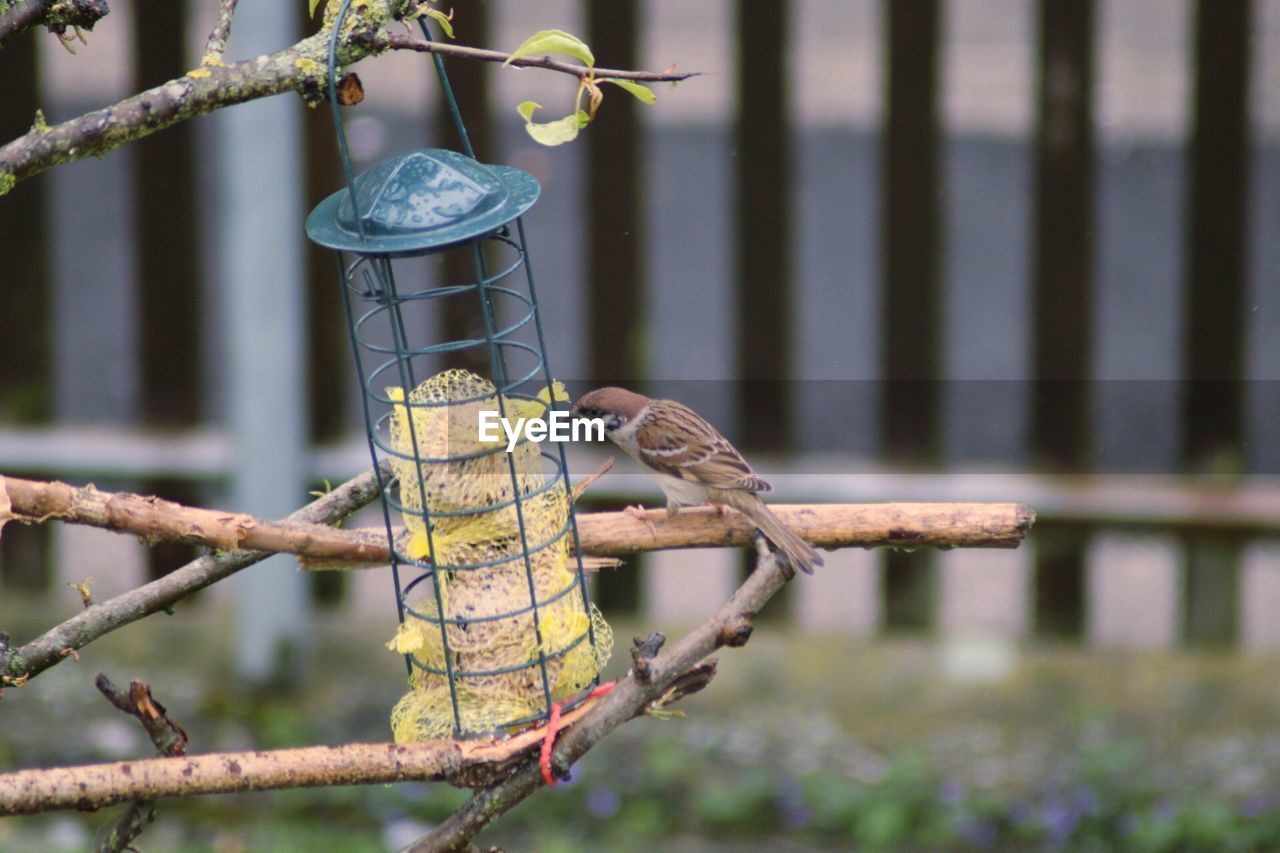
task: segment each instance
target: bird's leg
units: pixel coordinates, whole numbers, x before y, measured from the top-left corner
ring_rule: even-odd
[[[657,530],[655,525],[649,515],[649,511],[639,505],[629,506],[624,510],[626,514],[643,522],[647,527],[651,535],[656,539],[657,537]]]
[[[680,505],[669,499],[666,505],[666,515],[668,519],[674,519],[679,513],[680,509]]]

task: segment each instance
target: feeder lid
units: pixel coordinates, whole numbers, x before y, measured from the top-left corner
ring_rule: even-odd
[[[345,187],[322,201],[306,219],[306,232],[312,241],[327,247],[370,254],[404,253],[446,246],[490,233],[524,213],[539,198],[540,186],[530,174],[507,166],[481,164],[463,154],[443,149],[420,149],[383,160],[354,179],[355,191],[364,226],[364,239],[360,235],[349,191]]]

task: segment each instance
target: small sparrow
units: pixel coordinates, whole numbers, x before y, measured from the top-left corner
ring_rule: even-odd
[[[633,458],[651,470],[667,498],[667,516],[674,516],[680,508],[710,503],[719,507],[729,506],[747,515],[793,566],[809,574],[824,561],[814,548],[769,510],[757,493],[772,491],[771,485],[757,476],[739,452],[715,428],[689,408],[676,401],[653,399],[616,387],[606,387],[589,392],[579,399],[572,412],[579,417],[602,419],[607,436]]]

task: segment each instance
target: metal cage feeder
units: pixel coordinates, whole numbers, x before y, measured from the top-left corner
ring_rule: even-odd
[[[505,441],[479,445],[476,414],[493,409],[502,417],[549,413],[560,405],[548,363],[522,217],[536,201],[541,188],[531,175],[510,167],[476,162],[440,57],[433,55],[438,81],[467,153],[436,149],[415,150],[385,159],[354,177],[336,91],[338,38],[351,0],[338,9],[329,50],[328,87],[346,186],[317,205],[305,222],[309,239],[336,251],[349,335],[360,384],[370,453],[380,482],[400,627],[392,646],[404,652],[412,686],[391,717],[396,740],[485,736],[548,719],[553,703],[568,709],[596,687],[612,638],[588,594],[563,444],[548,452],[526,440],[508,453]],[[453,340],[431,340],[446,300],[472,300],[484,335]],[[451,252],[466,253],[474,277],[469,281],[439,284],[422,281],[421,265]],[[446,359],[481,349],[487,356],[489,376],[440,368]]]

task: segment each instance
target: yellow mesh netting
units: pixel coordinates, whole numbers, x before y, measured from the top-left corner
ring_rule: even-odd
[[[387,389],[395,409],[390,422],[390,445],[399,454],[416,459],[393,457],[391,463],[407,528],[402,550],[415,561],[433,558],[456,687],[460,723],[464,734],[488,731],[546,710],[538,641],[539,631],[553,702],[572,697],[587,688],[612,653],[612,631],[596,608],[586,613],[569,547],[568,500],[564,484],[543,472],[538,446],[524,440],[508,455],[504,446],[479,441],[479,412],[500,409],[493,383],[464,370],[447,370],[427,380],[412,391],[406,407],[402,388]],[[409,691],[394,707],[391,722],[396,742],[448,737],[454,732],[454,718],[447,676],[413,667]],[[435,591],[425,582],[424,591],[408,600],[405,621],[388,647],[434,669],[446,670],[444,646]],[[507,419],[545,416],[553,395],[564,400],[564,389],[557,382],[534,401],[503,397]],[[516,505],[485,508],[512,500],[518,487],[538,613],[536,630]],[[421,513],[424,495],[433,525],[430,540]],[[511,672],[486,675],[465,674],[506,669]],[[479,569],[448,568],[492,562]]]

